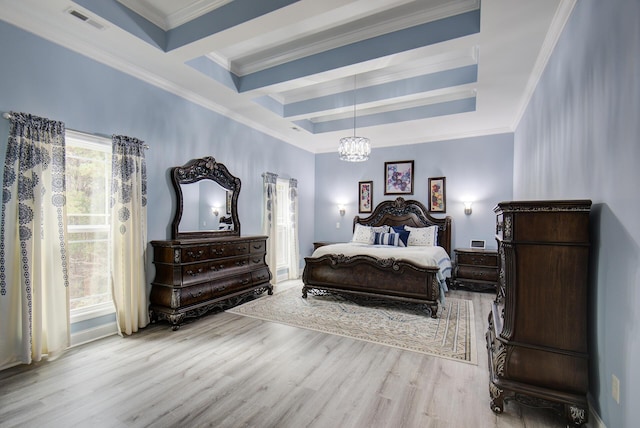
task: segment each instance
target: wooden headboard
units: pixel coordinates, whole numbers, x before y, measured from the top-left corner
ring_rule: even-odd
[[[369,226],[378,226],[385,225],[394,226],[405,225],[413,227],[427,227],[435,225],[438,226],[438,245],[444,248],[450,256],[452,256],[451,241],[452,218],[449,216],[440,219],[432,217],[423,204],[415,200],[406,200],[401,197],[392,200],[384,201],[377,205],[370,216],[363,218],[356,216],[353,222],[353,229],[358,224]]]

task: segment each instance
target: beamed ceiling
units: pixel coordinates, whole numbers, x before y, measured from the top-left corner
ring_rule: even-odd
[[[299,0],[0,0],[0,18],[266,133],[314,153],[336,151],[339,138],[353,134],[355,105],[357,134],[369,137],[374,148],[513,131],[576,0]]]

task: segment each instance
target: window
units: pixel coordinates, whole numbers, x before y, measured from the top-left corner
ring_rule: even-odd
[[[107,138],[103,138],[66,130],[66,171],[69,273],[69,292],[71,317],[76,319],[83,314],[90,313],[96,316],[113,311],[112,298],[109,279],[110,254],[109,247],[110,230],[109,215],[109,186],[111,174],[111,141]]]

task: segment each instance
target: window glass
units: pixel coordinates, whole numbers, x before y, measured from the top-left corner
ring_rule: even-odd
[[[67,131],[66,138],[66,171],[67,203],[70,311],[112,303],[109,281],[109,237],[110,233],[109,218],[109,184],[111,172],[111,140]]]

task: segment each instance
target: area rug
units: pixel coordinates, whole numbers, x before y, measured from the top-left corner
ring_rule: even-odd
[[[447,297],[445,304],[439,306],[437,319],[431,318],[420,305],[378,299],[368,300],[331,294],[319,295],[309,295],[306,300],[301,297],[301,287],[293,287],[278,291],[270,296],[266,295],[226,311],[231,313],[346,337],[468,363],[477,364],[477,357],[473,306],[472,301]]]

